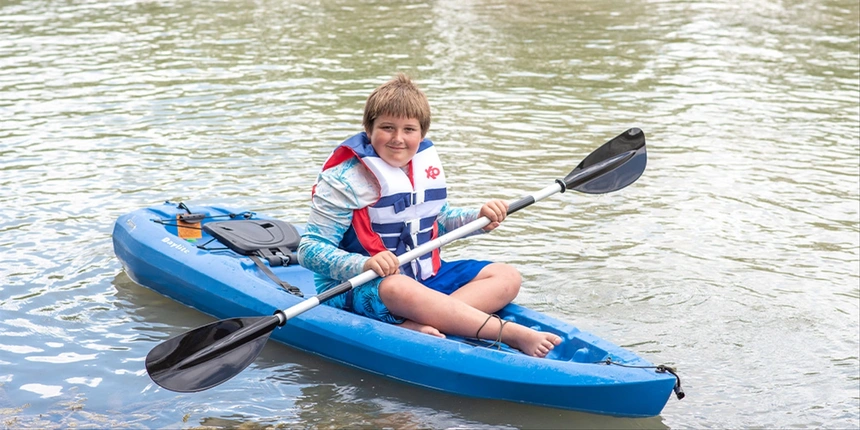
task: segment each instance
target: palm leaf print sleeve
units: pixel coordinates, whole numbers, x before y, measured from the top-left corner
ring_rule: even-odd
[[[477,219],[481,210],[473,209],[468,209],[455,207],[451,207],[448,202],[444,204],[437,218],[437,222],[439,226],[439,235],[442,235]],[[481,233],[484,231],[479,229],[477,232],[470,234],[466,237]]]
[[[366,169],[355,160],[350,160],[323,172],[319,175],[312,201],[311,211],[298,250],[299,263],[324,278],[317,280],[325,284],[326,289],[361,273],[364,264],[369,257],[341,250],[338,246],[351,224],[354,210],[359,209],[375,201],[378,194],[375,182],[369,181],[365,173]],[[322,283],[317,281],[318,288]]]

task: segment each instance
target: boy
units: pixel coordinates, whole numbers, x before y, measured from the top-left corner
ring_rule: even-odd
[[[531,356],[544,357],[562,340],[554,334],[539,331],[491,315],[515,299],[521,284],[520,273],[509,265],[476,260],[442,261],[438,249],[400,267],[396,256],[484,215],[492,222],[482,230],[491,232],[504,220],[509,205],[501,200],[492,200],[477,210],[454,209],[447,204],[444,172],[432,142],[424,139],[430,124],[430,109],[426,96],[406,75],[399,75],[374,90],[366,102],[363,120],[364,131],[339,145],[324,164],[313,190],[311,214],[298,249],[299,264],[315,272],[317,291],[322,292],[369,269],[381,276],[329,300],[326,304],[434,336],[445,337],[443,333],[501,341]]]

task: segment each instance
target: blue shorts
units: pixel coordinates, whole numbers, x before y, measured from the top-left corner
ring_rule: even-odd
[[[385,322],[399,324],[406,320],[391,314],[379,296],[379,285],[384,278],[378,278],[354,288],[350,291],[329,301],[328,304],[365,316]],[[422,282],[427,287],[445,294],[449,295],[473,280],[483,268],[490,264],[490,261],[478,260],[457,260],[450,262],[442,261],[441,266],[436,275]]]

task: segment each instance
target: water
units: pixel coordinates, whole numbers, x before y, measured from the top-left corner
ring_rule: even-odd
[[[130,427],[481,428],[616,428],[859,427],[860,411],[860,214],[860,6],[849,0],[732,2],[507,0],[423,1],[31,1],[0,1],[0,422],[4,428]],[[647,419],[619,419],[457,397],[408,386],[348,368],[272,343],[252,367],[219,388],[190,396],[156,389],[142,368],[145,354],[165,337],[213,320],[130,282],[113,254],[109,234],[118,215],[168,199],[249,208],[299,223],[306,219],[309,187],[332,146],[359,129],[362,103],[371,89],[398,71],[409,72],[429,94],[434,116],[429,136],[441,147],[455,205],[477,205],[489,198],[513,199],[539,189],[571,170],[592,149],[632,125],[648,134],[649,164],[644,177],[627,189],[601,197],[565,192],[518,213],[493,235],[456,243],[445,250],[450,258],[481,254],[519,266],[526,282],[517,302],[552,314],[680,371],[688,397],[669,401],[661,416]]]

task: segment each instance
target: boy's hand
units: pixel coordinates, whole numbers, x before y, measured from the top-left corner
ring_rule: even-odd
[[[378,253],[365,262],[363,267],[363,271],[372,270],[382,277],[399,273],[399,262],[397,257],[391,252],[386,250]]]
[[[507,211],[509,206],[507,202],[503,200],[491,200],[481,207],[480,216],[485,216],[492,222],[482,229],[488,232],[493,230],[499,226],[502,221],[506,218]]]

